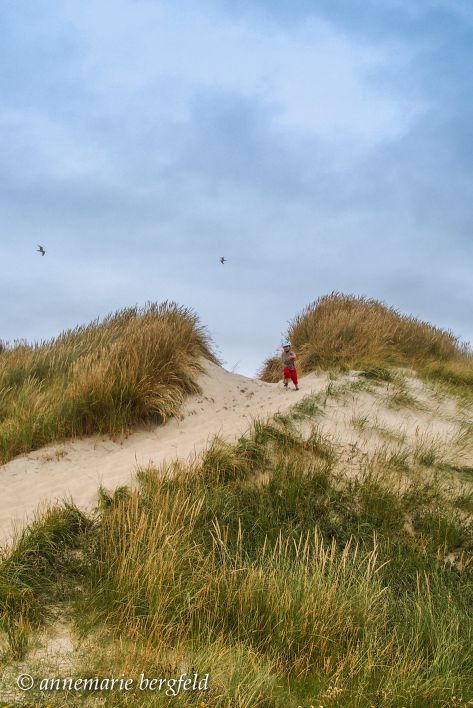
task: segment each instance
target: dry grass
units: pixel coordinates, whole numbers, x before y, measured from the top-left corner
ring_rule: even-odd
[[[298,358],[298,364],[302,372],[333,368],[346,369],[366,369],[370,371],[386,371],[386,366],[400,366],[413,368],[429,376],[457,385],[471,385],[473,381],[473,355],[467,347],[462,345],[453,334],[412,317],[404,315],[376,300],[333,293],[320,298],[305,308],[290,324],[288,334]],[[266,381],[278,381],[281,377],[281,365],[278,357],[272,357],[264,363],[260,377]]]
[[[137,489],[122,488],[110,494],[101,489],[99,510],[93,519],[84,520],[69,508],[62,516],[55,513],[24,534],[20,545],[1,565],[0,622],[9,635],[11,653],[21,656],[27,651],[28,633],[45,615],[57,592],[57,566],[76,590],[75,627],[90,638],[91,648],[73,671],[77,676],[137,675],[143,670],[154,677],[194,669],[210,675],[209,692],[178,697],[184,706],[229,707],[294,708],[299,705],[347,706],[425,706],[466,704],[473,696],[473,665],[470,646],[473,639],[473,529],[464,505],[470,501],[423,479],[410,465],[437,463],[434,459],[407,460],[401,475],[381,454],[360,458],[358,474],[350,479],[344,472],[344,460],[316,427],[308,428],[308,419],[319,420],[319,409],[308,405],[304,417],[289,426],[285,420],[258,421],[235,445],[215,439],[201,458],[190,465],[176,462],[173,466],[140,471]],[[166,695],[138,693],[101,695],[105,705],[168,705]],[[47,696],[53,706],[93,704],[94,696],[71,694]],[[103,628],[110,636],[106,653],[98,637]],[[20,579],[23,592],[21,603],[15,602]],[[66,559],[78,559],[72,568]]]
[[[62,334],[56,339],[32,346],[20,344],[3,348],[0,354],[0,462],[57,440],[95,433],[121,433],[136,423],[148,420],[161,422],[176,414],[186,394],[197,391],[196,376],[201,369],[201,357],[213,358],[206,333],[194,312],[171,303],[149,304],[145,309],[130,308]]]
[[[90,637],[91,648],[73,670],[76,676],[133,675],[144,671],[153,676],[178,675],[185,669],[211,674],[209,692],[178,697],[179,705],[212,708],[295,708],[302,705],[338,706],[347,708],[468,705],[473,699],[473,539],[471,487],[437,482],[445,477],[446,459],[438,442],[423,436],[412,450],[403,439],[394,450],[385,443],[371,454],[352,456],[356,474],[347,474],[346,454],[321,432],[328,402],[384,381],[394,387],[388,365],[425,366],[425,360],[468,365],[470,354],[450,335],[398,315],[377,303],[358,299],[353,306],[364,335],[354,332],[336,349],[341,333],[335,326],[321,348],[310,339],[317,327],[302,332],[311,312],[294,323],[294,344],[306,369],[315,366],[364,367],[366,378],[336,385],[332,380],[324,393],[302,400],[288,415],[254,423],[249,433],[233,444],[216,438],[197,461],[140,471],[136,489],[123,487],[110,494],[101,489],[97,512],[87,517],[71,506],[52,510],[23,533],[16,546],[0,558],[0,626],[10,648],[3,658],[13,677],[29,666],[28,643],[59,599],[67,596],[77,632]],[[122,357],[132,372],[119,383],[141,381],[133,372],[161,370],[159,382],[178,386],[174,406],[193,388],[200,355],[211,356],[205,337],[191,316],[178,346],[182,311],[163,328],[159,318],[170,313],[133,313],[117,327],[120,359],[106,330],[115,320],[92,325],[91,370],[101,334],[106,358],[115,362],[109,375],[119,376]],[[99,696],[104,706],[170,705],[167,695],[137,693]],[[43,367],[42,381],[51,381],[55,395],[66,389],[71,373],[85,352],[61,366],[59,354],[49,375]],[[97,696],[72,693],[42,695],[35,691],[27,699],[56,706],[94,705]],[[391,335],[361,345],[371,330],[358,308],[371,311],[373,333],[386,319]],[[146,318],[145,360],[135,364],[139,346],[130,353],[120,340],[139,341]],[[163,418],[176,408],[146,408],[143,394],[133,410]],[[156,349],[152,342],[165,340],[164,331],[170,342],[166,361],[153,359]],[[350,422],[361,432],[370,429],[369,419],[354,415]],[[83,331],[64,336],[71,339],[63,353],[73,351],[72,341],[82,342]],[[413,405],[402,389],[395,404]],[[100,390],[101,378],[91,377],[89,390]],[[105,648],[97,637],[106,630],[111,643]],[[348,299],[331,295],[328,305],[342,304]],[[328,358],[331,345],[339,352],[336,360]],[[464,435],[469,439],[471,423],[467,422]],[[28,379],[19,376],[19,391]],[[107,397],[115,403],[113,385]],[[0,360],[16,352],[6,349]]]

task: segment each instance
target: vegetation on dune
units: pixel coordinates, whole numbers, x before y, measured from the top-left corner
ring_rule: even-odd
[[[78,677],[130,676],[177,676],[184,671],[210,675],[209,688],[203,696],[190,692],[171,698],[163,692],[100,692],[101,706],[170,705],[248,708],[293,708],[297,706],[406,708],[473,705],[473,539],[471,471],[433,439],[419,437],[409,446],[406,436],[353,411],[349,425],[361,434],[374,429],[384,440],[369,453],[353,444],[339,445],[322,434],[319,422],[327,414],[327,401],[386,385],[388,406],[419,411],[422,407],[393,366],[408,366],[458,389],[470,381],[472,356],[451,334],[399,314],[377,302],[333,294],[318,301],[293,321],[289,334],[305,371],[318,368],[357,368],[363,371],[342,384],[331,380],[325,390],[306,397],[285,414],[254,422],[249,432],[233,444],[216,437],[197,461],[140,470],[136,488],[122,487],[111,493],[101,488],[96,511],[86,515],[69,503],[49,509],[21,534],[11,549],[0,550],[0,650],[0,697],[5,678],[26,669],[34,676],[44,671],[29,652],[30,641],[57,613],[65,612],[76,633],[86,640],[85,649],[70,656],[66,674]],[[37,347],[5,346],[0,356],[0,429],[3,458],[65,435],[119,431],[140,420],[163,420],[177,411],[185,394],[194,390],[202,356],[212,359],[206,335],[191,312],[167,304],[122,312]],[[39,692],[36,686],[27,696],[33,706],[95,705],[98,696],[84,691]],[[270,379],[279,367],[279,360],[268,361],[264,376]],[[471,437],[471,420],[464,418],[464,439]]]
[[[72,504],[64,504],[50,509],[23,531],[16,543],[13,551],[0,556],[0,625],[6,633],[13,657],[21,658],[26,650],[28,631],[41,625],[48,618],[47,603],[55,599],[62,602],[67,599],[70,582],[75,576],[79,577],[77,560],[73,553],[74,549],[80,546],[80,537],[91,525],[91,521]]]
[[[0,352],[0,462],[4,462],[16,455],[65,438],[96,433],[120,433],[136,423],[148,420],[160,422],[176,414],[186,394],[197,391],[196,377],[201,369],[201,357],[213,359],[207,334],[192,311],[167,302],[162,304],[151,304],[143,309],[131,308],[120,311],[103,319],[61,334],[57,339],[31,346],[22,343],[4,347]]]
[[[210,672],[209,691],[202,697],[207,708],[221,706],[289,708],[304,705],[343,706],[461,706],[473,697],[473,530],[465,497],[422,479],[415,456],[403,466],[402,475],[387,455],[359,456],[357,475],[346,476],[339,450],[314,426],[320,411],[311,398],[290,417],[255,423],[250,433],[233,445],[216,438],[198,462],[140,471],[138,489],[121,488],[111,495],[101,489],[98,512],[86,523],[69,508],[44,520],[49,533],[40,535],[37,525],[25,534],[13,554],[16,566],[25,549],[36,547],[32,559],[48,557],[51,537],[64,539],[82,561],[72,570],[62,561],[61,582],[80,587],[75,604],[76,623],[83,633],[106,627],[110,638],[107,650],[101,642],[82,659],[80,670],[85,676],[126,672],[132,676],[144,670],[162,676],[165,666],[193,667],[202,674]],[[0,618],[15,647],[24,647],[28,623],[34,622],[40,607],[47,608],[59,579],[35,560],[22,564],[23,605],[7,601],[8,591],[0,595]],[[101,694],[104,705],[167,705],[168,698],[161,693],[115,694]],[[70,693],[61,697],[47,694],[48,704],[82,705],[85,697]],[[0,572],[8,589],[16,586],[11,557],[5,557]],[[181,705],[199,705],[195,693],[178,697]],[[50,578],[50,598],[45,597],[40,577]],[[71,552],[55,542],[60,558]]]
[[[386,370],[386,366],[398,366],[414,368],[422,374],[454,385],[469,386],[473,383],[473,355],[468,347],[461,344],[453,334],[410,316],[406,316],[376,300],[334,293],[317,299],[295,317],[289,326],[288,335],[298,357],[298,364],[302,372],[334,368],[349,369]],[[260,378],[269,382],[281,380],[281,365],[278,357],[271,357],[264,363]]]

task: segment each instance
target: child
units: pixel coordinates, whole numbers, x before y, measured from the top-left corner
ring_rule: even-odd
[[[290,341],[286,340],[282,343],[283,351],[281,357],[283,366],[284,386],[287,390],[289,379],[291,379],[295,387],[295,390],[299,390],[297,373],[295,363],[296,356],[291,349]]]

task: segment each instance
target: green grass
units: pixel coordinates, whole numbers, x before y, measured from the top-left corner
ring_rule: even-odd
[[[7,646],[0,660],[9,677],[26,669],[38,675],[46,670],[29,649],[60,608],[66,608],[73,630],[84,642],[67,673],[80,677],[178,674],[184,669],[210,674],[210,690],[203,695],[189,694],[172,700],[175,705],[247,708],[294,708],[298,706],[408,708],[467,705],[473,701],[473,542],[471,468],[450,462],[437,441],[419,438],[415,447],[405,445],[405,437],[355,414],[351,421],[357,431],[372,430],[389,439],[372,454],[351,446],[351,454],[321,432],[327,405],[346,404],[354,394],[385,390],[394,407],[420,409],[395,367],[413,367],[437,386],[469,398],[471,355],[451,334],[400,314],[374,301],[335,295],[321,299],[294,320],[289,331],[303,371],[326,369],[332,373],[326,391],[306,397],[285,414],[254,422],[248,433],[232,444],[216,437],[197,461],[139,470],[136,488],[99,489],[96,511],[85,515],[70,504],[55,506],[34,522],[0,558],[0,646]],[[185,395],[195,390],[202,356],[212,359],[206,335],[193,314],[170,304],[126,311],[36,347],[0,347],[0,459],[72,435],[121,431],[140,421],[161,421],[177,412]],[[41,694],[36,690],[27,696],[32,705],[70,706],[102,704],[106,706],[170,705],[164,694]],[[279,377],[280,362],[273,358],[266,367],[265,378]],[[337,382],[337,371],[359,370],[359,377]],[[467,445],[471,424],[467,420],[456,444]]]
[[[207,335],[194,313],[170,302],[159,305],[151,304],[144,309],[130,308],[62,334],[56,339],[31,346],[24,344],[4,347],[0,353],[0,463],[51,442],[94,433],[119,434],[142,422],[161,422],[177,413],[185,396],[198,390],[196,378],[201,369],[201,357],[213,359]]]
[[[87,520],[70,506],[48,518],[25,532],[19,545],[5,559],[3,598],[13,596],[18,583],[12,568],[21,567],[21,581],[26,604],[3,601],[3,627],[17,626],[11,650],[17,656],[26,651],[28,634],[56,601],[57,574],[69,588],[81,587],[72,598],[77,629],[93,640],[77,669],[81,675],[115,672],[163,671],[164,665],[192,666],[211,675],[211,690],[203,697],[207,706],[381,706],[415,706],[454,705],[453,695],[465,703],[473,698],[473,567],[473,530],[467,511],[471,496],[442,491],[433,479],[427,482],[410,471],[407,459],[401,473],[382,455],[360,459],[358,474],[347,479],[339,453],[315,426],[302,435],[294,424],[271,420],[256,422],[248,434],[233,444],[215,438],[199,462],[189,466],[178,463],[160,470],[144,469],[138,474],[138,489],[121,488],[111,494],[101,489],[96,516]],[[106,705],[167,705],[164,696],[103,696]],[[78,705],[83,698],[70,694],[66,697],[47,696],[52,705]],[[105,629],[109,640],[106,647],[93,635]],[[196,695],[180,699],[181,705],[197,705]],[[464,565],[443,562],[450,553]],[[67,559],[78,555],[82,561],[72,568]],[[413,531],[405,533],[407,518]]]
[[[371,427],[369,424],[369,416],[367,415],[363,416],[359,415],[354,415],[351,419],[351,424],[356,431],[362,432]]]
[[[389,391],[386,397],[386,402],[388,406],[396,410],[399,410],[408,408],[416,410],[423,410],[424,408],[423,404],[414,396],[409,392],[404,382],[401,382]]]
[[[388,369],[384,367],[380,366],[372,366],[362,371],[361,371],[359,375],[369,380],[377,381],[382,382],[388,382],[393,381],[394,377],[393,373]]]
[[[371,430],[386,440],[395,443],[399,445],[403,445],[406,441],[407,437],[406,433],[400,430],[395,430],[390,427],[386,425],[383,425],[376,421],[371,427]]]
[[[323,414],[324,403],[323,402],[323,398],[321,394],[313,394],[306,396],[291,409],[291,417],[295,420],[301,420],[313,418]]]
[[[433,467],[437,462],[439,458],[439,451],[437,447],[433,445],[429,446],[420,445],[415,449],[414,454],[415,457],[420,464],[429,467]]]
[[[456,465],[443,462],[440,466],[443,469],[460,473],[460,474],[465,475],[473,479],[473,467],[466,465]]]
[[[71,583],[82,574],[81,563],[78,557],[73,554],[73,550],[81,547],[81,537],[93,523],[71,503],[66,505],[53,507],[32,523],[17,540],[11,552],[4,552],[0,559],[0,627],[7,635],[11,651],[14,657],[21,658],[26,651],[28,630],[39,626],[48,618],[48,608],[44,600],[62,602],[71,594]]]

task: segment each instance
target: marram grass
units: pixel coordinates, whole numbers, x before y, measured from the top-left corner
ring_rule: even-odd
[[[414,457],[401,475],[379,453],[360,460],[358,474],[348,479],[343,473],[343,460],[316,428],[301,432],[275,420],[255,423],[251,431],[233,445],[215,439],[199,462],[140,471],[136,490],[121,488],[111,495],[102,489],[97,514],[84,525],[67,507],[64,526],[46,516],[44,524],[57,530],[51,556],[51,533],[39,535],[37,525],[24,535],[21,546],[12,551],[17,565],[26,550],[21,579],[26,590],[23,606],[3,604],[1,617],[17,655],[27,651],[28,631],[54,602],[58,580],[50,571],[53,558],[63,570],[62,582],[77,587],[74,614],[77,629],[91,638],[89,649],[76,670],[88,675],[126,672],[131,677],[144,670],[161,676],[166,665],[192,667],[211,674],[209,693],[202,697],[207,708],[230,706],[292,708],[299,706],[409,707],[460,706],[473,699],[473,552],[473,529],[461,499],[419,476]],[[105,705],[168,705],[163,695],[102,696]],[[52,705],[80,705],[80,696],[48,697]],[[16,582],[9,569],[10,558],[5,556],[0,572],[9,586]],[[64,561],[73,550],[82,560],[72,571]],[[200,705],[194,696],[180,698],[181,705]],[[106,651],[99,637],[104,629],[109,634]],[[405,520],[409,517],[414,533],[406,535]],[[444,559],[452,555],[462,562],[446,563]],[[48,560],[43,571],[35,558]]]
[[[473,356],[471,350],[460,342],[451,332],[435,327],[414,317],[404,315],[376,300],[337,293],[321,297],[302,310],[289,324],[288,335],[298,358],[297,362],[301,373],[329,369],[365,369],[368,377],[387,380],[389,376],[388,366],[410,367],[427,377],[452,385],[470,389],[473,382]],[[281,379],[281,360],[276,356],[265,360],[260,375],[263,380],[273,382]]]
[[[160,304],[151,304],[142,309],[134,308],[125,309],[103,319],[61,334],[58,338],[35,345],[18,344],[4,347],[0,352],[0,462],[58,440],[95,433],[116,434],[127,430],[132,426],[145,421],[161,422],[177,413],[186,394],[197,392],[196,378],[201,369],[201,357],[213,359],[207,334],[192,311],[168,302]]]

